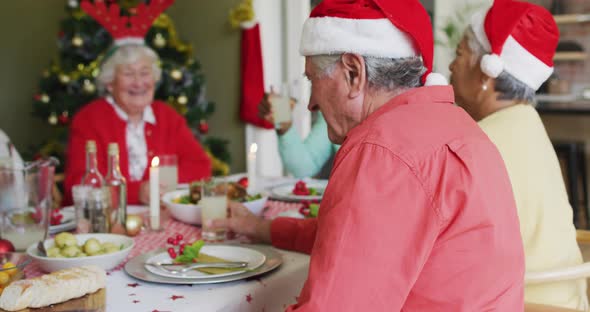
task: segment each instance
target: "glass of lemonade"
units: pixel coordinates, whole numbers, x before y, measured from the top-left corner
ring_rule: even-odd
[[[201,210],[202,238],[206,241],[212,242],[213,241],[223,241],[226,237],[226,229],[211,229],[206,226],[206,224],[209,220],[220,219],[226,219],[228,214],[227,211],[227,195],[228,185],[225,179],[210,179],[202,181],[201,186],[201,199],[199,203]]]
[[[161,187],[162,187],[161,192],[164,193],[176,190],[178,182],[178,164],[177,155],[171,154],[169,155],[158,155],[160,161],[159,170],[159,176]]]

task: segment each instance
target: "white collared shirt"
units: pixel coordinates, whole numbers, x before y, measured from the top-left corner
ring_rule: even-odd
[[[130,181],[140,181],[148,164],[148,153],[145,132],[145,122],[156,125],[156,119],[152,107],[148,105],[144,110],[142,120],[136,124],[131,123],[127,114],[117,105],[112,97],[108,95],[107,102],[113,106],[117,115],[123,120],[127,122],[126,133],[126,146],[128,154],[129,174]]]

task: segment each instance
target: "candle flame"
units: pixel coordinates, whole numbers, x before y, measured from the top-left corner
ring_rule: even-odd
[[[256,143],[252,143],[250,147],[250,153],[254,154],[255,153],[257,152],[257,145]]]
[[[158,167],[159,165],[159,156],[158,158],[157,156],[153,158],[151,162],[151,166],[154,167]]]

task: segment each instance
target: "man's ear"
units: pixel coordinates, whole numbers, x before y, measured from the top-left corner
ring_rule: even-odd
[[[358,54],[344,53],[341,58],[344,73],[349,92],[348,93],[349,98],[354,98],[361,94],[361,91],[363,91],[367,83],[367,80],[365,66],[365,61],[363,57]]]

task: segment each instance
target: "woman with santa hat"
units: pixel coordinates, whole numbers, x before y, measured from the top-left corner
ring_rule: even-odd
[[[541,119],[533,106],[535,92],[553,73],[553,58],[559,38],[559,31],[551,14],[540,6],[526,2],[502,0],[497,2],[487,11],[474,15],[457,50],[456,57],[450,66],[452,83],[457,101],[477,122],[498,148],[506,165],[516,201],[525,253],[527,272],[545,271],[582,264],[582,257],[576,241],[576,231],[572,221],[572,208],[569,203],[558,160]],[[570,281],[528,285],[525,289],[525,301],[529,302],[587,310],[586,280],[580,279]]]

